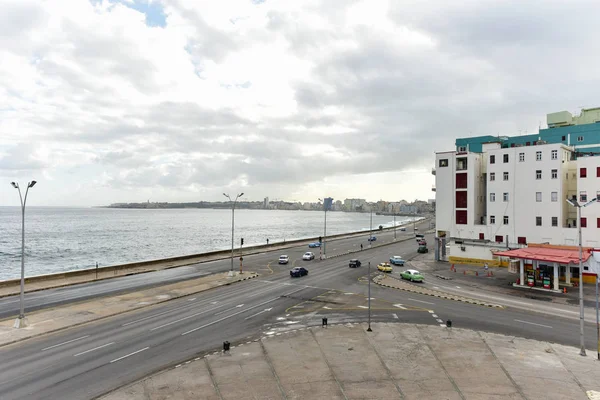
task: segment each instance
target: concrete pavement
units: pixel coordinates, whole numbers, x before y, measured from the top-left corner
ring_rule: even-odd
[[[372,332],[366,332],[367,324],[347,324],[311,327],[274,334],[252,341],[233,343],[229,353],[218,352],[195,358],[106,395],[102,400],[205,399],[436,399],[473,399],[584,400],[589,398],[586,391],[600,391],[600,363],[592,357],[579,357],[576,348],[495,334],[435,326],[394,323],[372,323]]]

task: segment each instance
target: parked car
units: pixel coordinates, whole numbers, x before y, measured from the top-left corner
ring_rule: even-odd
[[[427,244],[426,240],[424,239],[422,239],[418,241],[418,244],[421,245],[426,246]]]
[[[390,262],[392,265],[396,265],[403,266],[405,262],[401,256],[394,256],[390,257]]]
[[[317,248],[321,247],[321,243],[319,242],[313,242],[308,245],[309,248]]]
[[[278,263],[281,264],[288,264],[289,262],[289,256],[287,255],[280,255]]]
[[[372,236],[367,239],[369,242],[375,241],[377,240],[376,236]]]
[[[313,260],[315,258],[315,254],[312,252],[305,252],[303,256],[303,260]]]
[[[378,264],[377,268],[379,271],[386,272],[392,272],[393,269],[392,268],[390,264],[386,262],[381,262],[383,263]]]
[[[405,229],[407,228],[404,227],[400,228],[400,231],[404,231],[403,232],[407,230]]]
[[[428,253],[428,249],[427,246],[423,245],[419,246],[419,247],[417,251],[419,253]]]
[[[349,262],[349,267],[352,268],[356,268],[361,266],[361,264],[360,260],[356,259],[351,259]]]
[[[293,277],[301,277],[308,274],[308,270],[303,267],[295,267],[291,270],[290,271],[290,276]]]
[[[401,278],[404,279],[411,280],[409,281],[421,282],[424,280],[423,276],[416,270],[410,269],[401,273]]]

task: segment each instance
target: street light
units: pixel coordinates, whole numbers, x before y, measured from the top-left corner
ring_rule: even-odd
[[[324,231],[323,240],[321,244],[322,248],[322,252],[323,254],[322,259],[326,259],[326,222],[327,208],[327,202],[326,204],[327,198],[323,199],[319,198],[320,199],[317,199],[323,203],[324,213],[325,214],[324,221]]]
[[[24,259],[25,237],[25,207],[29,188],[32,188],[37,182],[34,180],[28,183],[24,199],[22,196],[20,189],[19,184],[15,182],[11,182],[11,185],[19,191],[20,198],[22,211],[22,240],[21,263],[21,272],[20,295],[20,311],[19,315],[14,324],[14,328],[23,328],[27,326],[27,321],[25,317],[24,310],[24,282],[25,272]]]
[[[368,327],[367,331],[372,333],[371,324],[371,293],[370,289],[371,273],[371,263],[369,260],[368,265]]]
[[[370,227],[369,244],[369,248],[371,248],[372,244],[372,207],[370,204]]]
[[[229,276],[233,276],[234,253],[234,215],[235,205],[238,199],[239,198],[245,194],[243,193],[239,193],[233,202],[232,205],[232,225],[231,252],[231,268],[229,274]],[[229,199],[232,202],[231,197],[227,194],[223,193],[223,195]]]
[[[582,356],[586,356],[584,340],[584,314],[583,291],[583,260],[581,220],[581,208],[596,202],[597,198],[594,199],[584,204],[580,204],[574,196],[572,199],[565,199],[572,206],[577,208],[579,255],[579,292],[580,314],[580,347],[581,345],[580,354]],[[598,290],[596,282],[596,291]],[[598,327],[598,320],[597,325]]]
[[[394,221],[393,219],[394,229],[394,240],[396,240],[396,218],[395,211],[393,215]]]

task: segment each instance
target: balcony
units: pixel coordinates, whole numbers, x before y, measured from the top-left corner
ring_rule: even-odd
[[[456,170],[458,171],[462,171],[467,170],[467,158],[457,158],[456,161]]]

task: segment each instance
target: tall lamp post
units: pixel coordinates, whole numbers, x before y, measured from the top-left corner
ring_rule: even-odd
[[[22,238],[21,261],[21,272],[20,295],[20,311],[19,315],[14,324],[14,328],[23,328],[27,326],[27,321],[25,317],[24,308],[24,288],[25,266],[24,262],[25,236],[25,209],[28,191],[30,187],[31,189],[37,182],[34,180],[28,183],[24,199],[22,196],[19,184],[15,182],[11,182],[11,185],[18,190],[20,198],[22,211]]]
[[[235,200],[232,200],[230,196],[227,194],[223,193],[223,195],[229,199],[232,203],[232,222],[231,243],[231,268],[229,274],[229,276],[233,276],[234,254],[234,212],[236,203],[239,198],[245,194],[242,192],[236,196]]]
[[[396,240],[396,218],[395,211],[393,215],[394,221],[393,219],[394,229],[394,240]]]
[[[372,244],[372,207],[370,204],[370,226],[369,243],[369,248],[371,248]]]
[[[328,208],[328,198],[324,198],[324,199],[319,198],[318,200],[322,202],[323,202],[324,214],[324,230],[322,247],[323,251],[323,259],[326,259],[326,223],[327,219],[326,219]]]
[[[581,217],[581,208],[596,202],[597,198],[594,199],[584,204],[578,203],[576,196],[571,199],[566,199],[567,203],[577,208],[578,237],[579,247],[579,292],[580,314],[580,356],[586,356],[584,337],[584,314],[583,291],[583,257],[582,240]]]
[[[371,324],[371,293],[370,289],[371,273],[371,264],[369,260],[368,265],[368,327],[367,331],[372,333]]]

